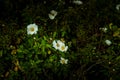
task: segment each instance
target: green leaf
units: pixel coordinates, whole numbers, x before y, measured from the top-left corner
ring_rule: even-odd
[[[45,40],[42,40],[41,44],[43,45],[41,46],[45,46],[46,42]]]
[[[44,36],[43,35],[44,40],[46,40],[48,39]]]
[[[46,47],[51,48],[51,45],[50,44],[46,44]]]
[[[55,31],[53,34],[53,38],[55,38],[57,34]]]
[[[42,50],[42,52],[45,53],[45,47],[43,45]]]
[[[37,59],[36,64],[38,64],[42,62],[44,61],[42,60],[38,60]]]
[[[0,57],[2,57],[3,51],[1,49],[0,53]]]
[[[105,55],[101,56],[105,59],[108,59],[109,56]]]
[[[62,33],[62,37],[64,37],[66,33],[64,30]]]
[[[120,58],[120,56],[116,57],[116,60],[119,60]]]
[[[18,54],[19,53],[24,52],[20,49],[17,49]]]

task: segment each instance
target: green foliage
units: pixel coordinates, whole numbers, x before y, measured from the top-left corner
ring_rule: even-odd
[[[120,27],[119,23],[120,19],[119,15],[119,11],[114,8],[118,2],[117,0],[114,4],[112,0],[107,2],[105,1],[97,0],[83,1],[83,4],[79,5],[72,3],[72,1],[62,0],[56,1],[58,0],[48,1],[50,0],[40,1],[36,1],[30,0],[26,6],[23,0],[18,0],[18,2],[8,0],[3,3],[7,5],[5,7],[7,11],[3,16],[0,21],[0,27],[1,25],[0,34],[0,79],[11,80],[15,79],[16,80],[56,80],[56,78],[59,80],[102,80],[100,79],[107,80],[120,80],[119,75],[120,76],[119,72],[120,62]],[[27,25],[34,23],[38,25],[38,29],[37,33],[32,35],[27,33],[28,30]],[[56,14],[51,13],[51,9],[57,11],[57,15],[51,20],[49,14],[53,16]],[[53,42],[55,41],[57,44],[60,39],[61,44],[55,46]],[[65,52],[64,50],[68,45],[68,48]],[[7,16],[7,20],[3,18]],[[59,49],[55,47],[60,46]],[[19,3],[23,4],[22,7]],[[8,11],[7,8],[11,8]]]

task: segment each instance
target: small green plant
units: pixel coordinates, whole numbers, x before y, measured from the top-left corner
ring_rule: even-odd
[[[51,69],[54,73],[55,72],[54,74],[58,72],[59,72],[59,68],[64,65],[63,72],[67,70],[65,69],[68,68],[69,62],[69,51],[68,46],[65,46],[69,43],[65,42],[64,38],[62,38],[59,40],[55,39],[56,35],[56,32],[53,33],[53,35],[49,36],[45,34],[42,36],[39,35],[39,31],[44,31],[37,28],[40,28],[35,24],[31,24],[27,26],[27,30],[26,35],[24,32],[23,34],[25,34],[24,38],[19,46],[17,46],[17,49],[13,48],[12,44],[11,47],[12,50],[11,53],[13,56],[13,64],[14,64],[13,68],[15,72],[21,71],[22,73],[27,74],[30,72],[33,74],[39,73],[43,73],[43,71],[47,69]],[[31,76],[26,76],[28,80],[29,78],[30,80]],[[43,74],[47,74],[46,72]],[[35,73],[34,71],[35,69]],[[70,48],[70,45],[69,46]]]

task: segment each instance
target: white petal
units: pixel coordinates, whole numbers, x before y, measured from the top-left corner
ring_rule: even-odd
[[[68,63],[68,59],[66,59],[65,62],[66,65]]]
[[[67,45],[65,48],[65,53],[67,51],[68,47]]]
[[[55,16],[57,15],[57,11],[53,10],[52,9],[50,13]]]
[[[27,34],[32,34],[30,35],[35,34],[36,34],[38,30],[38,26],[35,24],[29,24],[27,27]]]
[[[56,49],[58,49],[57,45],[56,47],[57,44],[55,40],[53,42],[53,47]]]
[[[52,9],[48,15],[51,20],[53,20],[57,14],[57,11],[53,10]]]
[[[51,14],[48,14],[49,17],[52,21],[55,17],[55,16]]]
[[[109,40],[105,40],[105,42],[107,45],[111,45],[112,42]]]
[[[83,4],[83,2],[78,0],[74,0],[76,1],[73,1],[73,3],[79,5]]]
[[[120,10],[120,4],[118,4],[117,6],[116,4],[116,9],[119,10]]]
[[[61,60],[64,60],[63,56],[62,58],[61,56]]]
[[[105,27],[103,28],[98,28],[101,30],[106,33],[108,29]]]
[[[52,44],[55,45],[56,43],[55,39]]]
[[[61,57],[60,63],[63,64],[67,64],[68,61],[69,60]]]
[[[62,41],[58,40],[57,41],[57,42],[60,46],[65,45]]]

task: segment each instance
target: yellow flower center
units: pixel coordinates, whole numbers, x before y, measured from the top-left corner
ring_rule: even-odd
[[[50,14],[53,16],[56,14],[52,13]]]
[[[14,71],[19,71],[17,70],[19,69],[17,65],[14,69]]]
[[[56,46],[59,47],[60,46],[57,42]]]
[[[29,29],[31,30],[29,31],[32,31],[33,33],[34,29],[33,27]]]
[[[65,46],[61,46],[61,50],[65,50]]]
[[[64,64],[65,64],[65,60],[61,60],[61,63]]]

